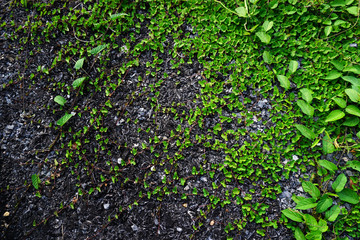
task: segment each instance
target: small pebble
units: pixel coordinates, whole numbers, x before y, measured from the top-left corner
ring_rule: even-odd
[[[5,217],[7,217],[11,214],[9,212],[5,212],[3,215]]]
[[[215,221],[213,220],[210,221],[210,226],[213,226],[215,223]]]
[[[110,204],[107,203],[103,205],[104,209],[107,210],[109,208]]]
[[[292,158],[294,161],[298,160],[300,158],[296,155],[293,155]]]
[[[138,228],[134,223],[131,227],[133,231],[138,231]]]
[[[184,230],[182,228],[178,227],[175,229],[179,232],[182,232]]]
[[[184,208],[187,208],[188,206],[187,202],[186,204],[185,202],[183,205]]]

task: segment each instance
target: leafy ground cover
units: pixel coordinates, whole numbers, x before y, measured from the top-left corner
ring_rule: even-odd
[[[1,127],[1,237],[7,239],[155,239],[360,239],[359,164],[358,160],[360,109],[359,2],[352,0],[317,1],[277,0],[220,1],[216,0],[122,1],[117,0],[51,1],[14,0],[1,4],[1,53],[0,78],[2,102],[0,107]]]

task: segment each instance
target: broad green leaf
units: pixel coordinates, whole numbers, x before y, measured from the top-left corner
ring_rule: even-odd
[[[57,125],[62,126],[74,115],[67,113],[65,113],[65,115],[57,121]]]
[[[332,198],[328,197],[330,196],[325,195],[323,196],[322,196],[319,200],[318,204],[316,208],[316,212],[318,213],[322,213],[326,211],[329,207],[331,207],[333,202]]]
[[[325,134],[323,138],[322,145],[323,143],[323,151],[325,154],[329,154],[334,152],[336,150],[333,144],[333,142],[331,138],[329,136],[327,132],[325,132]],[[327,160],[323,160],[321,161],[325,161]]]
[[[55,97],[54,100],[55,102],[62,106],[64,106],[65,102],[66,104],[66,99],[63,97],[59,95]]]
[[[356,102],[356,103],[360,101],[360,95],[356,90],[352,89],[345,89],[345,93],[348,95],[351,100],[351,101]]]
[[[271,36],[264,32],[260,31],[261,32],[256,32],[256,35],[261,41],[262,42],[266,44],[269,44],[271,39]]]
[[[319,198],[321,194],[319,189],[312,183],[307,181],[303,181],[305,182],[302,182],[302,187],[305,192],[309,193],[312,197],[313,198],[317,199],[318,198]]]
[[[350,105],[346,107],[345,111],[350,114],[360,117],[360,110],[357,106],[351,105]]]
[[[300,88],[301,95],[302,93],[302,98],[307,102],[310,104],[313,98],[312,95],[312,91],[310,89],[306,88],[302,88],[301,90]]]
[[[344,108],[346,107],[346,101],[344,99],[337,97],[336,97],[332,99],[334,100],[334,101],[339,107]]]
[[[342,76],[342,73],[339,72],[335,70],[331,70],[333,71],[330,71],[326,77],[323,79],[329,80],[333,80],[338,78]]]
[[[290,208],[282,210],[282,213],[288,218],[296,222],[303,222],[303,218],[301,214],[300,215],[299,211],[294,210]]]
[[[292,195],[291,199],[296,203],[298,203],[303,200],[306,199],[308,199],[302,196],[300,196]]]
[[[78,69],[82,68],[85,58],[83,58],[79,59],[75,64],[74,67],[76,70],[80,70]]]
[[[324,29],[325,36],[329,36],[332,31],[332,26],[326,26]]]
[[[320,166],[324,167],[325,168],[330,171],[334,172],[334,171],[338,170],[338,167],[333,163],[327,160],[319,160],[318,162]]]
[[[306,198],[298,202],[295,208],[295,209],[304,210],[313,208],[317,206],[317,202],[316,204],[315,199],[310,198]]]
[[[266,51],[264,51],[263,55],[263,59],[265,63],[270,64],[272,63],[272,58],[273,58],[270,52]]]
[[[352,72],[356,74],[360,74],[360,66],[358,65],[348,65],[350,66],[346,66],[343,70],[345,72]]]
[[[354,191],[350,189],[346,188],[339,192],[338,195],[340,199],[340,200],[353,204],[358,204],[359,202],[359,198],[358,194]]]
[[[322,232],[318,230],[313,230],[309,232],[306,235],[306,239],[309,240],[322,240]]]
[[[92,55],[96,55],[97,54],[103,50],[109,45],[107,44],[103,44],[105,45],[100,45],[92,49],[90,52]]]
[[[326,219],[331,222],[335,221],[337,218],[340,212],[340,207],[337,205],[335,205],[331,207],[325,214]]]
[[[327,222],[323,219],[320,219],[318,223],[318,230],[324,233],[325,232],[328,230]]]
[[[309,116],[313,116],[314,112],[314,108],[309,104],[303,100],[299,100],[296,102],[299,107],[301,108],[302,112]]]
[[[346,9],[350,14],[351,14],[355,16],[358,16],[359,12],[359,8],[357,6],[353,6]]]
[[[293,60],[291,62],[290,60],[289,67],[289,72],[292,74],[293,73],[297,70],[298,66],[298,62]]]
[[[339,192],[343,190],[346,184],[347,180],[346,176],[344,175],[346,174],[341,173],[336,179],[333,183],[332,185],[332,189],[336,192]]]
[[[247,11],[245,7],[239,7],[235,9],[235,10],[239,17],[247,17]]]
[[[351,168],[360,172],[360,161],[354,160],[352,161],[348,161],[346,165],[346,166]]]
[[[334,111],[330,112],[328,116],[326,117],[325,122],[331,122],[336,121],[344,117],[345,116],[345,112],[344,114],[341,110],[332,110]]]
[[[353,84],[353,85],[360,86],[360,79],[353,76],[342,76],[342,79],[349,82]]]
[[[311,140],[315,139],[316,137],[315,133],[303,125],[299,124],[294,124],[295,127],[300,131],[302,135]]]
[[[82,77],[80,78],[79,78],[73,81],[72,86],[75,88],[79,87],[83,83],[86,78],[87,77]]]
[[[337,70],[341,71],[343,70],[345,65],[344,62],[335,60],[333,60],[332,59],[331,64],[333,64]]]
[[[113,14],[110,16],[110,20],[115,20],[123,16],[127,16],[129,14],[123,13],[115,13],[117,14]]]
[[[298,240],[306,240],[305,236],[299,227],[296,227],[294,234],[295,239]]]
[[[262,24],[264,25],[262,25],[265,32],[270,31],[273,26],[273,21],[269,21],[267,20]]]
[[[313,230],[312,229],[318,230],[316,229],[318,225],[316,220],[315,217],[309,214],[304,214],[304,217],[305,223],[309,228],[309,229]]]
[[[345,126],[353,127],[357,125],[357,123],[358,125],[360,121],[358,117],[352,116],[354,117],[351,117],[347,118],[345,122],[342,124]]]
[[[332,7],[340,7],[338,6],[342,7],[346,5],[345,0],[335,0],[330,3]]]
[[[31,177],[32,183],[35,189],[39,189],[39,185],[41,182],[39,176],[37,174],[33,174]]]
[[[286,76],[282,75],[277,75],[277,78],[280,83],[281,86],[287,90],[290,88],[290,82]]]

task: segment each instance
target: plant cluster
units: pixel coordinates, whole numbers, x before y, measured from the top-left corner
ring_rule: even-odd
[[[70,172],[73,177],[72,199],[62,199],[57,208],[45,218],[35,218],[33,224],[35,229],[53,216],[59,216],[65,208],[75,209],[78,201],[91,201],[95,195],[114,187],[122,189],[133,188],[126,201],[117,204],[105,220],[104,228],[147,198],[161,202],[173,195],[185,201],[192,199],[204,199],[205,205],[199,211],[193,224],[193,239],[208,221],[215,209],[230,208],[237,209],[242,217],[238,219],[225,219],[222,224],[229,240],[251,223],[255,224],[257,238],[269,238],[268,229],[285,225],[294,230],[296,239],[319,239],[340,238],[346,236],[359,237],[359,179],[360,163],[357,159],[359,146],[360,96],[359,34],[359,2],[352,0],[316,1],[276,0],[249,0],[239,1],[197,0],[149,1],[86,0],[76,5],[62,1],[36,2],[12,1],[11,6],[34,11],[23,25],[16,22],[1,24],[7,30],[15,30],[7,39],[24,44],[23,51],[31,49],[24,71],[17,80],[8,84],[4,88],[26,81],[27,87],[32,90],[45,83],[52,99],[38,110],[57,119],[48,126],[59,134],[47,149],[36,149],[37,161],[32,164],[51,168],[50,177],[37,173],[28,175],[32,183],[25,185],[41,199],[45,186],[59,187],[62,175]],[[302,188],[309,196],[292,196],[297,207],[283,210],[283,216],[273,219],[266,216],[282,191],[279,183],[298,170],[302,172]],[[42,47],[63,39],[51,55],[53,61],[34,67],[30,60],[42,55]],[[346,162],[339,158],[341,152],[351,153],[355,158]],[[201,179],[207,179],[205,187],[198,189],[195,183]],[[199,64],[204,69],[194,69],[189,77],[185,70]],[[182,166],[189,158],[193,159],[194,166]],[[175,89],[171,97],[168,89]],[[56,77],[61,71],[65,77]],[[42,122],[33,117],[32,122]],[[296,223],[305,223],[299,228]]]

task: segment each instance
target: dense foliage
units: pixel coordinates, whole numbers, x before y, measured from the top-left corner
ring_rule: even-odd
[[[256,223],[258,239],[267,237],[267,229],[285,225],[294,231],[296,239],[333,239],[348,236],[360,238],[359,170],[360,163],[356,158],[359,146],[360,96],[360,54],[359,2],[354,0],[254,0],[124,1],[114,0],[54,1],[36,1],[20,0],[11,2],[11,8],[27,8],[29,15],[25,22],[3,22],[2,29],[13,29],[13,34],[6,37],[23,45],[23,50],[31,48],[30,57],[35,57],[47,43],[53,43],[59,36],[69,36],[67,41],[54,47],[53,62],[40,66],[27,65],[19,72],[19,79],[3,85],[3,89],[26,80],[30,89],[35,89],[38,84],[45,82],[52,97],[46,106],[38,106],[57,120],[48,125],[58,135],[47,149],[38,149],[39,158],[31,163],[37,166],[48,166],[51,170],[51,176],[29,173],[27,186],[41,199],[43,186],[49,185],[56,189],[63,172],[71,171],[74,179],[72,191],[78,198],[91,200],[93,194],[111,186],[136,186],[134,195],[116,208],[108,218],[109,222],[116,221],[120,213],[135,207],[145,199],[156,199],[160,201],[173,194],[184,199],[193,196],[204,198],[206,207],[200,211],[193,225],[194,234],[202,227],[211,211],[233,205],[242,213],[242,219],[227,220],[225,231],[229,234],[246,229],[248,223]],[[296,173],[306,193],[292,198],[296,206],[283,210],[282,218],[268,218],[269,201],[276,201],[283,190],[280,183]],[[77,202],[59,198],[59,208],[45,218],[33,219],[35,228],[52,216],[60,214],[63,208],[74,208]],[[191,84],[192,94],[165,101],[169,89],[178,89]],[[191,74],[192,82],[182,82],[184,65],[199,65]],[[200,190],[189,182],[199,178],[207,179],[208,185]],[[66,71],[72,78],[66,79],[49,78],[52,72]],[[340,157],[342,153],[351,153],[355,159],[346,162]],[[188,158],[193,158],[193,165],[185,167],[181,163]],[[139,114],[129,114],[129,108],[142,105],[134,110]],[[170,119],[174,124],[162,125],[163,119]],[[169,75],[168,69],[176,70],[177,75]],[[152,61],[143,62],[143,55],[148,56]],[[269,107],[257,108],[259,102]],[[56,153],[50,159],[49,152]],[[304,223],[300,229],[298,222]]]

